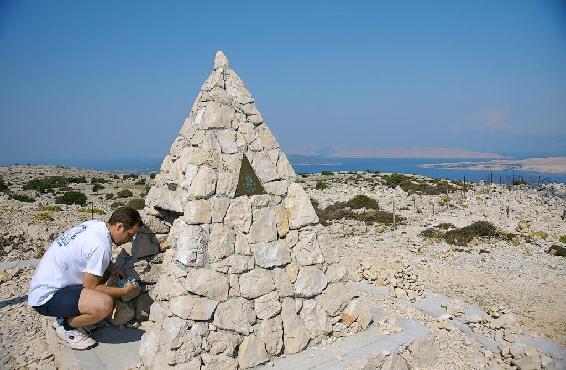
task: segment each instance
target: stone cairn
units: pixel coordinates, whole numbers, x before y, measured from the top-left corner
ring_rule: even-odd
[[[303,351],[307,345],[365,329],[373,319],[369,306],[344,285],[348,269],[335,258],[326,258],[323,243],[318,237],[319,221],[306,192],[295,180],[295,173],[257,108],[253,98],[220,50],[216,55],[212,72],[204,84],[168,155],[164,159],[154,186],[150,189],[143,214],[144,222],[155,234],[146,240],[146,249],[151,249],[150,238],[167,245],[157,282],[149,293],[153,301],[140,348],[140,355],[146,368],[221,369],[249,368],[268,361],[271,357]]]

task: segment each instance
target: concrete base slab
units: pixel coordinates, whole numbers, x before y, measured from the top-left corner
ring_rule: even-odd
[[[141,360],[139,357],[139,351],[140,339],[144,332],[143,330],[131,328],[121,328],[110,326],[98,329],[92,333],[92,337],[98,341],[98,345],[90,349],[81,351],[72,349],[60,340],[51,325],[53,319],[45,320],[44,326],[46,330],[47,341],[55,356],[55,360],[56,366],[60,369],[105,370],[125,370],[141,364]]]
[[[378,309],[374,309],[374,323],[366,330],[350,337],[342,338],[335,342],[327,345],[308,348],[302,352],[275,359],[268,363],[256,368],[261,369],[318,369],[322,370],[345,369],[356,359],[367,358],[385,351],[396,353],[400,347],[408,345],[416,339],[427,335],[429,331],[426,327],[414,321],[400,318],[397,325],[404,330],[396,334],[386,335],[380,335],[379,327],[376,323],[388,313]]]

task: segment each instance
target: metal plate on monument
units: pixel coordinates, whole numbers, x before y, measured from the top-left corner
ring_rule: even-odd
[[[266,193],[258,178],[253,169],[249,161],[245,155],[243,155],[236,192],[236,196],[266,194]]]

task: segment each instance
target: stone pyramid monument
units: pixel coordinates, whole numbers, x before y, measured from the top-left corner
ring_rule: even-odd
[[[142,338],[140,354],[146,368],[231,369],[254,367],[284,353],[295,353],[330,336],[366,328],[373,318],[368,305],[354,295],[344,284],[348,269],[336,259],[325,257],[318,238],[319,221],[307,194],[295,180],[296,174],[272,134],[242,81],[231,68],[225,55],[219,51],[216,55],[212,72],[204,84],[168,155],[164,159],[155,183],[148,194],[143,215],[146,224],[168,247],[164,257],[159,278],[150,293],[154,301],[150,309],[148,329]]]

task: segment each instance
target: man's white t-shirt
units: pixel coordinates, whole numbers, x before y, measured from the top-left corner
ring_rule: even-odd
[[[96,220],[91,220],[74,227],[61,234],[50,246],[42,258],[32,279],[28,294],[28,303],[32,306],[39,306],[47,302],[59,289],[73,285],[81,285],[83,281],[83,274],[87,272],[94,275],[102,276],[110,263],[112,252],[112,242],[109,230],[104,222]]]

